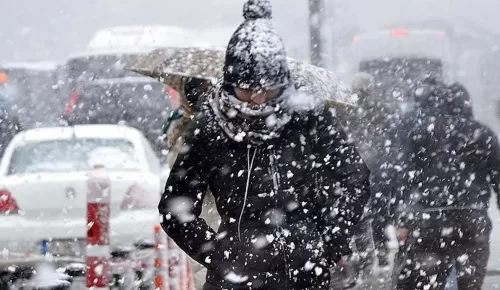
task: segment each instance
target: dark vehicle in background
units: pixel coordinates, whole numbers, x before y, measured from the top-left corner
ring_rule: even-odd
[[[359,34],[353,37],[351,44],[339,50],[336,56],[337,67],[336,71],[343,80],[349,83],[356,72],[365,72],[371,74],[375,80],[377,92],[376,97],[380,99],[379,105],[383,106],[389,119],[395,119],[389,122],[397,124],[400,117],[408,108],[408,104],[413,101],[411,92],[419,82],[428,77],[436,77],[445,80],[453,80],[455,76],[455,69],[453,65],[453,54],[450,39],[444,31],[428,29],[393,29]]]
[[[139,56],[149,52],[149,50],[130,49],[124,50],[107,49],[107,50],[92,51],[74,54],[68,58],[62,66],[58,76],[61,89],[61,94],[67,98],[80,86],[86,83],[99,79],[115,79],[127,77],[138,77],[139,75],[125,69],[125,67],[133,63]]]
[[[373,76],[376,84],[375,95],[378,99],[379,106],[383,107],[388,119],[399,119],[406,111],[410,109],[410,104],[414,102],[414,92],[418,83],[428,78],[435,77],[440,78],[444,78],[443,65],[442,60],[426,58],[419,58],[393,58],[377,59],[362,61],[359,65],[359,71],[368,73]]]
[[[170,101],[163,84],[127,70],[126,67],[134,63],[140,57],[160,47],[211,46],[212,42],[221,43],[227,41],[225,35],[232,33],[223,29],[207,30],[201,33],[174,26],[122,26],[105,28],[96,32],[84,52],[73,54],[64,62],[58,75],[60,94],[67,104],[62,118],[70,124],[116,124],[123,122],[140,130],[152,144],[159,157],[164,161],[161,151],[165,149],[163,137],[163,127],[170,114],[173,105],[178,107],[178,102],[173,94]]]
[[[60,105],[60,101],[57,96],[56,76],[57,66],[56,62],[22,62],[18,63],[4,63],[0,65],[0,73],[6,76],[6,81],[3,85],[3,96],[8,98],[13,106],[12,110],[18,114],[19,120],[24,128],[30,128],[50,125],[54,125],[57,121],[58,115],[53,109]]]
[[[162,151],[165,147],[165,141],[163,137],[163,125],[171,112],[171,104],[163,84],[150,78],[142,77],[122,77],[124,78],[98,79],[85,82],[76,89],[68,100],[63,117],[69,125],[84,124],[124,124],[135,128],[141,131],[152,145],[159,158],[163,158]]]
[[[128,48],[126,49],[101,49],[97,51],[93,50],[86,53],[75,54],[66,60],[58,76],[60,85],[60,95],[63,96],[65,107],[59,106],[63,121],[73,124],[117,124],[122,121],[141,131],[151,143],[159,157],[163,160],[161,152],[164,148],[162,127],[170,112],[171,105],[167,94],[164,85],[153,79],[144,77],[125,68],[135,62],[137,58],[150,51],[149,49],[139,48]]]
[[[113,79],[140,75],[126,70],[125,67],[132,64],[139,56],[147,54],[157,48],[171,46],[175,47],[182,46],[188,46],[199,37],[191,31],[180,27],[170,26],[147,25],[145,26],[120,26],[104,28],[95,32],[95,33],[89,42],[85,51],[73,54],[68,57],[64,64],[62,73],[60,74],[59,79],[64,85],[65,94],[68,96],[80,85],[96,79]]]
[[[60,93],[67,105],[63,113],[63,119],[70,124],[116,124],[123,122],[140,130],[152,144],[155,150],[163,161],[161,152],[165,149],[163,137],[163,127],[170,114],[172,106],[179,106],[175,95],[168,96],[163,84],[127,70],[126,67],[133,64],[140,57],[160,47],[212,46],[212,43],[225,43],[232,31],[224,29],[207,29],[201,33],[180,27],[170,26],[145,26],[121,26],[104,28],[96,32],[89,42],[85,51],[71,55],[62,65],[58,78]]]
[[[364,62],[377,60],[382,61],[390,61],[391,59],[408,60],[422,59],[425,60],[437,60],[441,62],[441,69],[444,77],[448,79],[454,79],[453,54],[451,41],[444,31],[440,30],[406,29],[394,29],[363,33],[354,36],[350,44],[338,49],[335,56],[336,60],[336,71],[343,80],[350,81],[353,75],[360,70],[360,64]]]

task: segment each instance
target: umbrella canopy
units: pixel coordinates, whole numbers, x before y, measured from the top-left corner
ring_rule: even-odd
[[[141,57],[132,65],[127,69],[159,80],[178,91],[183,104],[187,104],[185,92],[185,85],[188,80],[196,78],[209,81],[213,84],[223,76],[223,70],[225,55],[224,49],[194,48],[172,48],[157,49],[146,55]],[[335,107],[354,106],[356,103],[356,97],[352,94],[347,86],[338,79],[334,73],[323,68],[311,65],[304,62],[289,58],[288,63],[290,68],[292,81],[298,90],[308,95],[316,100],[315,104],[326,103],[330,106]]]

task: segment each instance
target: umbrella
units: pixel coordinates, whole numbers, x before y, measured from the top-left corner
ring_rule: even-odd
[[[178,91],[180,95],[183,108],[187,109],[188,103],[186,99],[184,88],[187,81],[193,78],[209,81],[213,86],[223,75],[223,69],[225,54],[224,49],[208,48],[197,48],[193,47],[185,48],[172,48],[165,48],[157,49],[148,54],[141,57],[127,69],[159,80]],[[289,65],[291,73],[291,77],[298,90],[310,96],[315,100],[314,104],[325,103],[332,107],[337,107],[354,106],[356,103],[356,97],[352,95],[348,87],[338,79],[334,73],[325,69],[296,60],[289,58]]]

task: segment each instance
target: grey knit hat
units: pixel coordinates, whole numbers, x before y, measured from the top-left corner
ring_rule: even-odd
[[[237,29],[234,33],[229,42],[226,53],[224,69],[224,84],[233,87],[245,89],[250,89],[255,91],[262,90],[268,90],[284,88],[290,85],[290,75],[287,60],[287,56],[283,41],[272,23],[272,7],[269,0],[248,0],[245,4],[243,10],[244,21]]]

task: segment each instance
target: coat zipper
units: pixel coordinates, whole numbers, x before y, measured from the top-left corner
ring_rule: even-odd
[[[238,222],[237,231],[238,229],[238,238],[240,242],[241,240],[241,222],[243,217],[247,202],[249,188],[251,176],[253,168],[254,161],[257,153],[258,148],[256,147],[254,150],[252,157],[250,157],[251,148],[249,145],[247,155],[247,178],[245,190],[244,199]]]
[[[284,231],[282,227],[278,225],[279,234],[279,238],[278,243],[280,247],[283,254],[283,258],[285,265],[285,270],[286,274],[285,281],[285,289],[288,289],[288,281],[291,277],[288,266],[288,261],[287,257],[285,235]],[[274,149],[270,149],[270,163],[271,171],[273,182],[273,187],[275,194],[275,208],[277,209],[278,204],[277,199],[278,192],[279,188],[279,180],[278,171],[275,166],[275,153]]]

